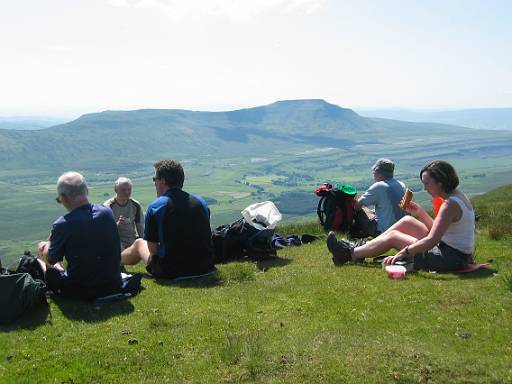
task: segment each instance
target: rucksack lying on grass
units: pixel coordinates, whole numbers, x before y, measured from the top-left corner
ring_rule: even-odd
[[[42,281],[33,279],[28,273],[16,273],[14,274],[4,274],[0,275],[0,324],[5,324],[15,320],[27,310],[41,304],[46,304],[46,284]]]
[[[216,228],[212,231],[212,239],[214,251],[214,259],[215,263],[220,263],[247,258],[254,260],[260,260],[272,257],[276,257],[276,251],[272,247],[272,237],[274,233],[274,229],[258,229],[250,225],[242,218],[229,225],[223,225]]]
[[[2,268],[0,262],[0,324],[5,324],[14,321],[27,310],[41,304],[46,304],[46,285],[44,281],[45,275],[43,270],[36,258],[27,251],[21,258],[15,270],[11,272]]]

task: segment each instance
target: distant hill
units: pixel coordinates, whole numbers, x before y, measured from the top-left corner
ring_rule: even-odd
[[[0,160],[5,169],[24,169],[28,167],[40,169],[78,167],[82,169],[107,167],[130,166],[150,163],[160,157],[189,158],[224,158],[244,156],[263,157],[278,153],[294,153],[311,150],[319,147],[348,148],[354,149],[360,146],[384,147],[401,142],[413,152],[416,146],[435,145],[437,151],[460,142],[463,137],[466,149],[501,146],[511,142],[512,133],[491,133],[447,125],[428,123],[413,123],[381,119],[364,118],[351,110],[334,105],[322,100],[292,100],[277,102],[269,105],[226,112],[201,112],[185,110],[173,110],[149,109],[129,111],[109,111],[84,115],[71,122],[35,131],[0,130]]]
[[[0,129],[25,130],[34,130],[46,128],[57,124],[61,124],[67,120],[63,118],[51,117],[39,117],[35,116],[31,117],[10,117],[0,116]]]
[[[512,108],[483,108],[481,109],[470,109],[443,111],[429,111],[413,110],[391,109],[358,110],[358,113],[363,116],[383,118],[416,122],[431,122],[455,125],[478,129],[501,130],[512,130]]]

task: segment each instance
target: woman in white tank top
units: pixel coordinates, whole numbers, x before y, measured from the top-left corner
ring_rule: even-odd
[[[369,257],[376,257],[392,249],[398,250],[397,254],[385,258],[384,263],[393,265],[397,260],[408,259],[414,260],[415,269],[446,271],[461,269],[471,262],[474,249],[475,229],[475,215],[471,203],[465,194],[457,189],[459,179],[453,166],[445,161],[436,160],[426,165],[420,172],[420,178],[426,191],[433,197],[442,197],[444,201],[436,218],[432,219],[420,205],[414,202],[409,203],[405,210],[412,215],[403,218],[375,239],[359,247],[355,247],[344,241],[337,241],[334,233],[330,233],[327,240],[327,246],[333,257],[333,262],[337,265],[343,264],[349,261],[357,261]]]

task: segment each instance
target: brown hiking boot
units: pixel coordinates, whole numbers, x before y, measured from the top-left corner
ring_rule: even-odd
[[[335,232],[331,231],[328,235],[327,240],[327,247],[330,252],[332,256],[333,263],[337,266],[342,265],[348,262],[352,261],[352,246],[348,243],[342,240],[337,241],[336,237]]]

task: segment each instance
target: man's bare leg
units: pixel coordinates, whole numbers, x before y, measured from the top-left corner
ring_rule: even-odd
[[[139,238],[129,247],[124,250],[121,254],[121,265],[135,265],[142,260],[147,266],[150,256],[150,252],[146,241]]]

